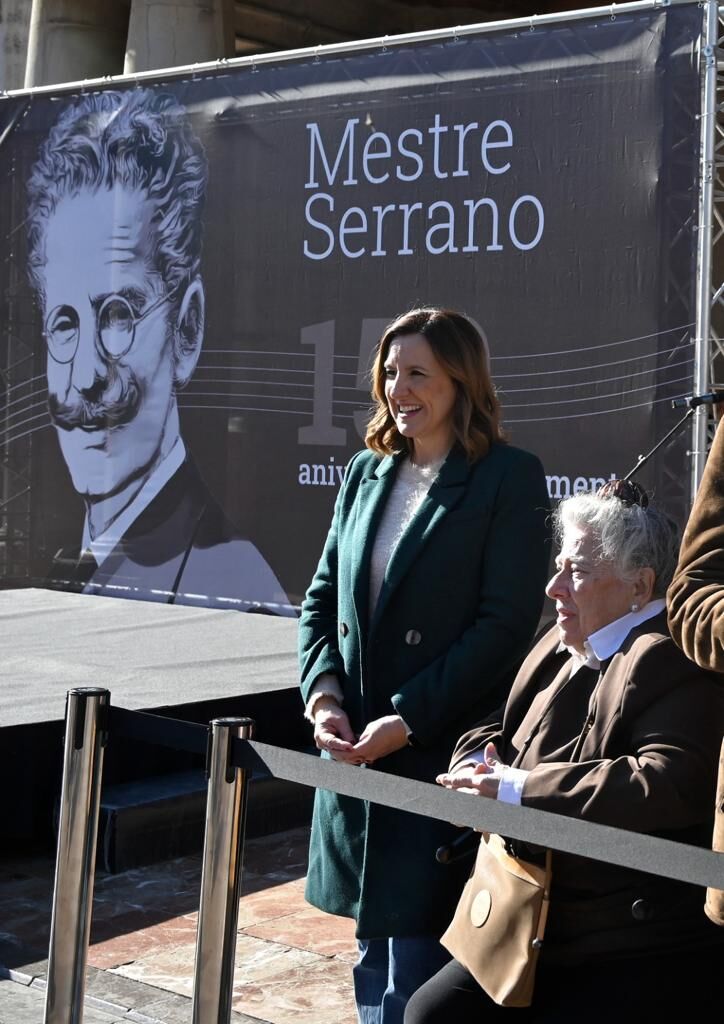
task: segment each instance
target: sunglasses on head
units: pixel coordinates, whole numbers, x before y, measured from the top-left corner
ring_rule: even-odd
[[[622,479],[614,479],[606,482],[596,492],[596,497],[607,498],[616,498],[629,506],[637,505],[644,509],[649,505],[648,495],[642,486],[633,481]]]

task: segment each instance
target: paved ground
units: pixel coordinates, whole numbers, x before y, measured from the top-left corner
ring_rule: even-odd
[[[236,1024],[354,1024],[355,1019],[349,969],[356,956],[352,922],[317,912],[303,901],[303,881],[306,870],[307,829],[298,829],[247,842],[239,917],[232,1021]],[[96,880],[84,1024],[115,1024],[123,1020],[144,1024],[189,1024],[201,859],[197,855],[115,875],[98,875]],[[47,859],[28,862],[0,863],[0,1024],[41,1024],[43,1011],[52,885],[52,864]]]

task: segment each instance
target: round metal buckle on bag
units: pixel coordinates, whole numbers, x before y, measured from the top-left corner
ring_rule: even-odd
[[[470,910],[470,915],[472,923],[475,927],[481,927],[485,924],[489,917],[492,905],[492,897],[489,890],[483,888],[475,897],[472,902]]]

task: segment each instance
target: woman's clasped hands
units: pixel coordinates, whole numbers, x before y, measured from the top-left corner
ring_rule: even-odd
[[[317,701],[314,711],[314,738],[316,746],[321,750],[325,750],[336,760],[356,765],[368,764],[406,746],[408,742],[407,730],[401,718],[395,714],[382,717],[367,724],[359,737],[355,736],[347,715],[334,698],[324,697]]]

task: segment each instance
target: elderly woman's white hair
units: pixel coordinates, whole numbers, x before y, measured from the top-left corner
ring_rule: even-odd
[[[599,560],[612,564],[617,574],[624,580],[641,568],[648,567],[654,570],[655,576],[653,595],[662,598],[673,576],[677,561],[680,539],[678,527],[670,517],[649,505],[644,508],[637,504],[632,504],[615,497],[603,496],[593,493],[582,493],[562,501],[552,515],[559,545],[567,528],[572,527],[589,531],[596,539],[596,555]]]

